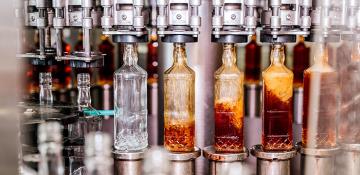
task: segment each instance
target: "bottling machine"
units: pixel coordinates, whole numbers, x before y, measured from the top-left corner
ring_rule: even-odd
[[[42,159],[45,153],[40,150],[40,159],[30,157],[39,153],[34,133],[39,132],[40,144],[46,144],[46,139],[64,146],[65,173],[72,174],[87,166],[98,156],[107,160],[112,153],[114,173],[119,175],[164,174],[184,175],[201,174],[223,175],[231,174],[286,175],[294,174],[309,175],[359,174],[360,150],[359,133],[359,87],[360,33],[360,3],[356,0],[211,0],[158,0],[154,1],[136,0],[19,0],[16,13],[19,23],[19,38],[29,39],[33,29],[38,32],[38,43],[24,42],[18,50],[17,57],[40,69],[40,99],[23,99],[19,106],[23,109],[22,120],[23,129],[21,134],[24,139],[22,145],[22,161],[29,166],[44,169]],[[90,73],[99,68],[107,68],[106,53],[101,53],[92,45],[99,36],[93,31],[101,31],[102,35],[112,38],[112,43],[125,50],[124,57],[134,57],[134,69],[140,70],[136,62],[141,55],[141,45],[160,38],[156,45],[159,60],[150,62],[155,68],[159,64],[159,71],[147,79],[137,79],[131,84],[121,83],[132,80],[120,70],[114,74],[114,82],[102,83],[98,97],[105,104],[98,106],[91,106]],[[233,73],[221,80],[221,74],[217,70],[221,59],[219,46],[224,44],[223,65],[236,63],[235,44],[243,45],[250,42],[246,57],[259,58],[257,40],[263,45],[272,44],[271,64],[260,76],[260,70],[246,68],[245,74],[258,74],[252,79],[244,78],[243,73],[236,69],[237,82],[218,86],[218,82],[234,81]],[[315,51],[313,65],[304,71],[304,81],[293,86],[294,75],[284,64],[286,43],[296,43],[297,37],[319,47]],[[57,103],[58,97],[52,98],[51,66],[68,65],[77,77],[78,91],[78,104]],[[141,149],[124,148],[118,145],[118,135],[123,133],[134,134],[136,130],[124,131],[125,126],[121,121],[127,110],[134,113],[133,125],[142,114],[145,118],[137,127],[147,134],[141,138],[152,141]],[[64,48],[63,29],[72,31],[82,29],[82,49],[70,52]],[[64,125],[62,135],[55,138],[40,132],[50,131],[52,127],[36,124],[55,120]],[[351,46],[351,54],[338,48],[337,57],[328,52],[331,44],[339,44]],[[93,133],[84,138],[89,132],[100,131],[101,127],[115,135],[111,154],[107,135]],[[237,98],[236,105],[218,110],[217,102],[227,98]],[[218,144],[221,131],[229,135],[228,149],[221,150]],[[146,91],[141,84],[146,81],[150,90]],[[336,65],[329,64],[327,59],[336,59]],[[135,93],[122,91],[126,85]],[[158,161],[166,166],[162,168],[151,161]],[[236,136],[239,148],[231,144]],[[221,86],[234,88],[227,91],[221,90]],[[109,117],[115,122],[114,127],[109,125]],[[164,144],[165,150],[153,146]],[[56,132],[60,132],[59,126],[49,123],[55,127]],[[231,93],[238,86],[241,92]],[[103,145],[96,145],[99,141],[104,141]],[[110,161],[105,167],[113,167]],[[149,108],[149,118],[146,110],[141,108]],[[259,66],[257,62],[247,63]],[[226,122],[218,118],[228,118]],[[161,160],[155,158],[158,153]],[[94,145],[89,149],[86,145]],[[173,64],[170,57],[174,57]],[[94,165],[101,162],[94,161]]]

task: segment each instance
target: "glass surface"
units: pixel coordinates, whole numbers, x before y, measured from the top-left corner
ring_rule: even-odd
[[[39,96],[39,100],[41,105],[51,105],[53,102],[52,85],[52,77],[50,72],[41,72],[39,75],[39,85],[40,89]]]
[[[303,105],[304,107],[302,139],[303,146],[309,148],[328,148],[336,146],[336,121],[339,111],[339,97],[338,74],[328,63],[328,51],[325,44],[321,43],[317,49],[317,53],[314,58],[314,64],[304,72],[304,101]]]
[[[304,37],[300,36],[299,38],[299,42],[294,46],[293,51],[293,64],[294,82],[294,86],[297,87],[302,87],[303,85],[303,80],[304,70],[306,70],[309,66],[310,48],[307,47],[304,42]]]
[[[125,44],[124,63],[121,68],[116,71],[114,75],[114,104],[115,108],[114,131],[114,145],[115,149],[124,151],[129,150],[139,150],[148,147],[147,118],[147,72],[137,65],[138,58],[134,44]]]
[[[194,150],[195,138],[195,121],[194,114],[195,106],[194,102],[195,94],[194,95],[195,87],[195,73],[187,64],[185,46],[183,43],[175,43],[174,48],[173,57],[174,61],[172,66],[164,72],[164,108],[165,138],[164,145],[167,150],[177,152],[189,152]]]
[[[261,46],[258,45],[256,41],[256,35],[254,35],[251,37],[251,41],[246,45],[245,52],[245,82],[251,84],[258,84],[260,80],[260,76],[261,68],[260,69],[261,63]]]
[[[235,48],[234,44],[224,44],[224,47],[222,59],[223,64],[215,73],[215,138],[215,142],[214,146],[216,151],[221,152],[239,152],[243,151],[244,144],[243,141],[243,125],[244,115],[243,108],[244,110],[243,95],[243,73],[237,68],[236,61],[236,55]]]
[[[272,47],[271,54],[271,64],[263,73],[263,119],[262,142],[263,149],[266,151],[285,151],[289,150],[293,148],[292,121],[292,108],[293,86],[293,74],[284,64],[285,59],[284,50],[284,45],[278,43],[274,43]]]
[[[339,142],[343,143],[347,143],[358,144],[360,143],[360,86],[360,42],[353,42],[352,45],[351,58],[351,62],[346,65],[340,75],[341,87],[341,108],[339,128],[338,132],[339,138]]]

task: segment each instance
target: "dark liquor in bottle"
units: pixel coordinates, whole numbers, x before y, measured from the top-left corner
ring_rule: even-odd
[[[248,83],[252,84],[255,83],[255,84],[259,83],[260,79],[261,67],[260,69],[261,63],[261,46],[258,45],[256,41],[256,35],[253,35],[249,44],[246,45],[245,56],[245,82]]]
[[[293,78],[293,74],[290,70],[285,67],[284,62],[285,61],[284,46],[281,44],[277,43],[273,45],[271,53],[271,64],[263,73],[263,123],[262,144],[264,151],[287,151],[293,149],[292,121],[292,108]]]
[[[100,45],[99,46],[99,51],[104,54],[105,54],[104,59],[104,67],[100,68],[99,75],[99,83],[100,85],[107,84],[112,84],[113,80],[113,75],[115,70],[114,63],[115,62],[114,57],[114,45],[112,44],[107,36],[102,36],[101,39],[102,41]]]
[[[215,150],[218,152],[223,152],[228,153],[235,152],[242,152],[244,147],[243,140],[243,109],[238,107],[242,104],[220,103],[216,103],[215,106]]]
[[[297,87],[302,87],[303,85],[303,78],[304,70],[306,70],[309,66],[310,48],[307,47],[304,42],[304,37],[300,36],[299,41],[294,47],[293,50],[293,64],[294,82],[294,86]]]

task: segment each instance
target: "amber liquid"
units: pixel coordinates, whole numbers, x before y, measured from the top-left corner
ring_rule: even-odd
[[[313,72],[305,71],[304,76],[304,108],[303,123],[302,142],[304,147],[311,148],[328,148],[336,146],[336,118],[338,111],[338,97],[337,72]],[[310,95],[313,95],[313,99],[319,99],[319,102],[310,102]],[[317,89],[320,88],[318,94],[310,94],[310,91],[314,93],[314,89]],[[317,85],[311,84],[315,82]]]
[[[300,42],[294,47],[293,52],[294,55],[293,60],[293,64],[294,82],[294,86],[297,87],[302,87],[303,85],[303,76],[304,72],[309,66],[310,49],[302,42]]]
[[[243,138],[243,110],[238,107],[243,105],[238,105],[234,103],[223,103],[219,102],[215,104],[215,142],[214,147],[217,152],[229,152],[227,153],[236,152],[243,152],[244,145]]]
[[[104,67],[100,68],[99,75],[100,80],[100,84],[112,84],[113,80],[113,74],[115,70],[114,61],[115,63],[114,56],[114,47],[112,43],[107,39],[105,40],[103,40],[101,44],[99,46],[99,51],[104,54],[105,54],[104,59]]]
[[[292,123],[292,97],[290,100],[284,101],[277,96],[273,94],[273,92],[268,88],[265,83],[264,90],[264,109],[263,128],[262,145],[264,150],[269,151],[287,151],[293,148]],[[278,81],[275,78],[274,81]]]
[[[260,66],[261,56],[261,48],[256,42],[256,40],[252,40],[249,44],[246,45],[245,62],[246,63],[245,68],[245,82],[248,83],[258,83],[260,79],[260,74],[261,70]]]
[[[194,138],[195,132],[195,122],[193,121],[181,122],[171,123],[167,121],[168,116],[165,116],[165,138],[164,145],[167,150],[174,152],[190,152],[194,150],[195,142]]]

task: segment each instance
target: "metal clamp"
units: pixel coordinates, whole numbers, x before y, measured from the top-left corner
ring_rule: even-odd
[[[118,175],[141,175],[144,156],[146,149],[137,151],[122,152],[117,150],[113,150],[113,154],[115,170],[115,174]]]
[[[341,150],[337,147],[333,148],[323,149],[307,148],[301,147],[300,151],[301,155],[301,174],[304,175],[334,175],[335,173],[335,157],[337,153]]]
[[[237,167],[241,167],[244,166],[244,160],[248,158],[249,154],[248,148],[244,148],[244,151],[240,153],[216,153],[216,152],[213,146],[208,146],[210,147],[205,147],[203,151],[203,156],[209,160],[210,162],[210,174],[213,175],[221,175],[227,172],[228,172],[230,167],[236,165]]]
[[[250,150],[251,154],[257,158],[257,175],[276,175],[280,174],[283,175],[290,175],[290,160],[297,155],[297,151],[294,147],[292,150],[283,152],[266,152],[263,150],[261,145],[254,145]]]
[[[194,151],[190,152],[168,152],[168,157],[171,162],[172,175],[194,175],[195,173],[195,159],[199,157],[201,155],[201,151],[199,148],[195,147]]]

